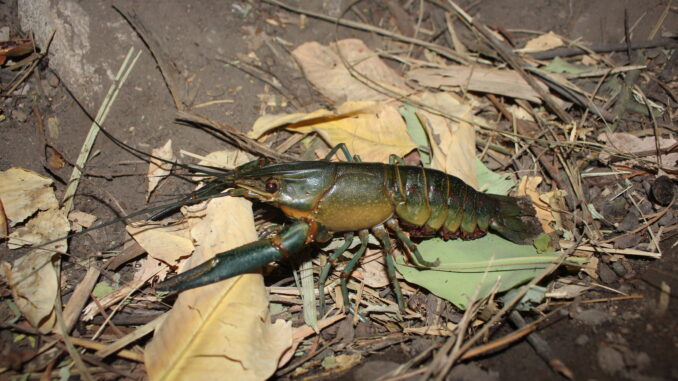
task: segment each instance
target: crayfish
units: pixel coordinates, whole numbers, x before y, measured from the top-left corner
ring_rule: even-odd
[[[342,272],[341,287],[345,306],[349,306],[347,284],[348,277],[366,249],[370,231],[384,247],[387,272],[401,310],[405,308],[399,284],[396,279],[391,232],[409,250],[417,267],[436,267],[439,261],[431,263],[423,259],[419,251],[406,232],[415,237],[439,236],[445,239],[457,238],[468,239],[478,238],[489,231],[517,243],[526,243],[541,232],[534,209],[528,199],[480,193],[459,179],[437,170],[400,164],[401,159],[392,156],[389,164],[361,162],[358,157],[352,157],[345,145],[341,144],[330,151],[325,160],[290,162],[272,164],[264,159],[254,160],[217,177],[195,192],[187,201],[207,198],[222,192],[226,195],[243,197],[272,205],[282,211],[293,223],[262,239],[222,253],[192,269],[158,284],[156,289],[162,291],[180,291],[209,284],[257,269],[273,261],[299,253],[304,247],[313,242],[323,243],[329,241],[335,233],[344,233],[345,241],[343,245],[331,253],[328,260],[321,270],[319,279],[320,309],[324,309],[324,285],[332,265],[349,247],[356,232],[362,244]],[[346,162],[332,162],[328,160],[341,149],[347,158]],[[173,213],[175,209],[168,209],[150,218],[156,220]]]

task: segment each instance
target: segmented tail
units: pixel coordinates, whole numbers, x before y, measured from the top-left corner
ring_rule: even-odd
[[[505,238],[513,242],[521,244],[532,244],[531,240],[538,236],[543,231],[537,218],[535,217],[536,213],[529,198],[525,197],[514,197],[486,194],[485,196],[496,201],[497,208],[497,212],[491,220],[490,229]]]

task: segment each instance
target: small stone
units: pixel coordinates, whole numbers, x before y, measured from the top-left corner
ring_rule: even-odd
[[[608,265],[602,262],[600,262],[598,268],[598,273],[603,283],[609,284],[615,282],[617,279],[617,275],[612,271]]]
[[[636,364],[636,367],[640,370],[647,368],[650,364],[651,360],[650,356],[647,353],[643,352],[638,352],[637,351],[635,360]]]
[[[624,249],[634,247],[639,244],[642,238],[640,232],[635,234],[625,235],[619,238],[614,241],[614,247],[617,249]]]
[[[598,310],[594,309],[590,309],[577,313],[574,317],[574,319],[582,323],[589,325],[594,325],[592,326],[598,325],[608,320],[609,320],[609,315],[605,312]]]
[[[622,354],[613,348],[608,346],[601,346],[598,350],[597,357],[599,366],[606,374],[610,375],[614,375],[624,370],[624,362]]]
[[[56,88],[59,84],[59,78],[54,74],[50,72],[48,72],[47,77],[47,81],[50,86],[54,88]]]
[[[383,376],[387,373],[397,368],[400,364],[390,361],[386,361],[376,360],[367,362],[361,366],[357,369],[355,375],[355,379],[364,380],[375,380]]]
[[[9,26],[2,26],[4,27],[0,27],[0,41],[8,41],[10,37],[10,30]]]
[[[668,176],[661,176],[656,179],[652,186],[652,190],[651,194],[655,202],[663,206],[667,206],[672,200],[674,196],[674,185]]]
[[[675,216],[672,210],[669,210],[669,211],[657,221],[657,224],[661,226],[670,226],[676,224],[675,217]]]
[[[26,121],[27,119],[27,114],[23,111],[19,109],[16,109],[12,111],[12,116],[15,121],[22,123]]]
[[[639,226],[639,213],[635,208],[630,210],[626,215],[622,221],[616,228],[620,231],[630,231]]]
[[[575,344],[579,346],[583,346],[587,344],[590,340],[588,336],[584,334],[580,334],[575,340]]]
[[[486,371],[474,363],[462,364],[455,366],[449,374],[446,379],[457,381],[498,381],[500,378],[498,372],[490,370]]]
[[[621,260],[612,263],[612,270],[620,277],[622,277],[627,274],[627,273],[626,269]]]

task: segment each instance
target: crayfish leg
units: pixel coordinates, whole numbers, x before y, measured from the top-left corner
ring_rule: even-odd
[[[390,237],[383,225],[378,225],[372,228],[372,232],[381,243],[384,248],[384,252],[387,268],[387,275],[392,285],[400,311],[403,312],[405,311],[402,292],[401,288],[396,276],[393,255],[394,248],[390,241]]]
[[[361,246],[351,260],[345,266],[341,273],[340,283],[344,305],[344,309],[350,310],[350,304],[347,284],[348,278],[353,270],[356,264],[365,252],[368,244],[369,231],[364,229],[359,231],[358,234],[361,242]]]
[[[431,268],[432,267],[438,267],[440,263],[440,259],[437,259],[433,262],[426,261],[418,250],[416,245],[407,236],[400,227],[396,219],[392,218],[386,221],[387,227],[394,231],[399,239],[410,251],[414,256],[416,261],[415,265],[419,267]]]
[[[319,315],[323,317],[325,310],[325,297],[324,290],[326,281],[329,275],[330,270],[334,265],[336,261],[348,248],[351,244],[354,237],[354,232],[349,232],[344,237],[344,244],[333,252],[330,255],[327,261],[323,266],[320,273],[318,281],[319,293]]]

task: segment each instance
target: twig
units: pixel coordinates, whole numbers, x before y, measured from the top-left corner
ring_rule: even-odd
[[[222,137],[232,144],[248,151],[256,155],[266,157],[280,161],[289,161],[297,159],[294,156],[286,154],[279,153],[257,141],[250,138],[235,129],[235,128],[214,122],[204,117],[191,113],[179,111],[176,117],[177,122],[189,125],[200,126],[205,128],[210,132]]]
[[[132,60],[132,58],[135,49],[131,47],[119,70],[114,81],[102,103],[100,108],[91,126],[80,153],[76,162],[78,166],[84,167],[90,153],[93,144],[100,129],[99,126],[103,124],[105,119],[121,88],[139,57],[141,53],[140,51]],[[64,209],[67,213],[72,209],[74,196],[82,173],[76,167],[73,171],[67,188],[64,195]]]
[[[458,13],[484,37],[489,43],[506,62],[510,66],[519,73],[532,88],[537,92],[548,108],[552,110],[560,119],[567,123],[571,123],[574,119],[567,113],[558,105],[550,94],[544,90],[534,78],[525,71],[524,67],[526,66],[522,59],[514,53],[493,35],[485,25],[475,20],[460,8],[457,4],[450,0],[448,0],[448,5],[440,4]]]
[[[120,350],[131,343],[152,332],[159,326],[160,326],[165,319],[167,314],[164,314],[157,317],[153,320],[121,338],[104,348],[99,350],[95,354],[100,357],[104,358]]]
[[[469,64],[468,60],[461,55],[449,49],[433,43],[391,32],[387,30],[367,24],[349,20],[331,17],[323,14],[309,11],[293,7],[277,0],[262,0],[265,2],[295,13],[303,14],[308,16],[339,25],[369,32],[373,32],[380,35],[427,48],[451,60],[464,64]]]
[[[579,47],[559,48],[542,52],[530,53],[529,57],[539,60],[548,60],[557,57],[564,57],[587,54],[591,51],[598,53],[606,53],[626,50],[629,46],[632,50],[658,47],[675,48],[678,44],[677,40],[670,38],[662,38],[660,39],[642,41],[636,41],[629,44],[625,43],[595,44],[585,49]]]
[[[539,356],[556,372],[561,374],[571,380],[574,378],[574,373],[558,358],[554,355],[548,343],[539,335],[535,332],[531,332],[527,337],[528,342]],[[519,329],[526,326],[526,322],[518,311],[514,310],[509,315],[509,320]]]
[[[76,322],[83,308],[89,297],[91,291],[94,287],[101,271],[95,266],[90,266],[87,271],[83,279],[78,284],[68,302],[63,312],[66,330],[69,334]]]

